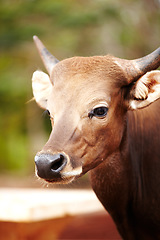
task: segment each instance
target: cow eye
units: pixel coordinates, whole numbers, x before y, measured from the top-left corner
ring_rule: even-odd
[[[47,113],[50,117],[50,114],[49,110],[46,110]]]
[[[46,112],[50,118],[52,125],[53,127],[54,123],[54,119],[51,115],[49,110],[45,110],[45,114]]]
[[[107,115],[108,109],[107,107],[98,107],[92,110],[91,111],[89,114],[89,118],[95,117],[94,116],[99,118],[103,118]]]
[[[49,110],[45,110],[43,113],[43,116],[47,116],[46,115],[50,116],[50,114]]]

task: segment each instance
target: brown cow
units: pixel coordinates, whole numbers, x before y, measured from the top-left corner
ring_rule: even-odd
[[[136,60],[124,60],[111,56],[75,57],[64,60],[60,62],[50,54],[37,37],[35,35],[34,39],[43,61],[49,74],[49,75],[37,70],[33,75],[33,93],[36,101],[42,108],[47,109],[50,114],[53,129],[48,141],[41,151],[36,155],[35,159],[37,175],[49,182],[56,183],[67,183],[89,171],[90,171],[91,181],[92,186],[97,196],[103,205],[112,216],[123,239],[132,240],[160,239],[160,127],[159,123],[160,119],[160,100],[156,101],[160,96],[160,71],[150,71],[159,67],[160,63],[160,48],[147,56]]]

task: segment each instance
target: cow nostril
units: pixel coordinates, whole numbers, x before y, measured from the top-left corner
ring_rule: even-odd
[[[65,159],[64,155],[60,154],[58,158],[52,162],[51,166],[51,170],[54,171],[59,170],[64,167],[64,166],[66,163],[66,157]]]
[[[53,154],[55,155],[47,154],[42,154],[35,157],[35,161],[37,173],[38,176],[47,180],[51,180],[56,179],[61,177],[61,172],[64,168],[66,166],[68,159],[67,161],[67,156],[66,156],[62,153],[58,153],[60,154]]]

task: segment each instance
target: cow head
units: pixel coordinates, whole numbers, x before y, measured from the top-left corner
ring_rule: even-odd
[[[33,93],[36,101],[42,108],[47,109],[51,119],[52,127],[52,131],[48,141],[40,152],[36,155],[35,159],[37,175],[49,182],[60,183],[67,183],[94,168],[105,160],[109,155],[118,150],[121,144],[124,133],[125,125],[125,117],[127,110],[142,108],[146,106],[160,97],[160,71],[149,71],[157,68],[160,64],[160,48],[146,57],[135,60],[125,60],[116,58],[112,56],[78,57],[69,58],[60,62],[50,54],[39,39],[35,35],[34,39],[43,61],[49,74],[39,71],[34,72],[32,80]]]

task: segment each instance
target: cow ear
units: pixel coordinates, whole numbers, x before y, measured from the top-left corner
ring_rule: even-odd
[[[33,73],[32,80],[32,88],[34,97],[36,101],[40,107],[46,109],[47,107],[47,103],[48,97],[51,91],[53,85],[52,84],[48,75],[45,73],[41,71],[36,71]]]
[[[132,87],[129,95],[129,107],[132,111],[133,110],[146,107],[147,106],[158,99],[159,97],[160,99],[160,71],[156,70],[158,71],[152,71],[148,72],[136,81],[136,82]]]

